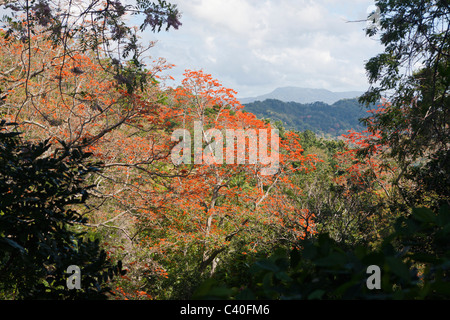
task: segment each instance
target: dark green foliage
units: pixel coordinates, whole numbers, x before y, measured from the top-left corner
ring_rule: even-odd
[[[20,138],[18,133],[6,129],[13,125],[1,120],[0,125],[0,297],[11,299],[104,299],[108,290],[105,281],[122,272],[120,264],[114,265],[108,260],[105,252],[100,248],[98,240],[89,240],[80,230],[86,219],[74,208],[85,203],[88,195],[85,180],[86,176],[97,169],[96,164],[87,161],[90,155],[79,149],[68,150],[63,148],[50,155],[50,144],[46,142],[35,144],[24,142]],[[68,290],[66,283],[67,277],[71,275],[65,273],[70,265],[77,265],[81,270],[81,290]]]
[[[143,23],[140,27],[141,31],[145,30],[146,26],[150,26],[153,32],[157,31],[160,32],[164,24],[166,25],[165,30],[168,31],[172,27],[177,30],[181,24],[179,20],[179,12],[176,5],[171,4],[164,0],[158,0],[158,4],[147,0],[137,0],[137,8],[142,10],[146,17]]]
[[[268,258],[259,260],[247,271],[252,274],[243,288],[229,288],[223,283],[219,283],[209,280],[198,291],[195,297],[246,299],[398,299],[450,299],[450,211],[448,206],[444,206],[437,213],[425,208],[414,208],[410,217],[398,219],[395,225],[395,231],[381,243],[380,248],[372,250],[365,246],[359,246],[352,248],[345,248],[325,234],[320,234],[316,238],[303,241],[298,246],[302,249],[289,250],[280,249]],[[373,265],[381,267],[380,289],[369,289],[366,282],[372,274],[367,272],[368,267]]]
[[[426,202],[431,206],[450,202],[448,163],[450,159],[450,111],[450,100],[449,96],[450,82],[450,26],[449,22],[450,8],[448,1],[435,0],[404,1],[380,0],[375,3],[380,9],[379,28],[369,29],[367,34],[371,36],[378,35],[385,48],[384,52],[370,59],[365,65],[371,87],[360,99],[361,103],[370,104],[385,98],[387,102],[383,112],[377,114],[366,123],[371,131],[381,131],[382,141],[390,146],[390,154],[400,165],[399,169],[414,187],[402,191],[410,206],[422,205]]]
[[[357,131],[364,130],[364,126],[359,121],[359,119],[365,117],[367,113],[358,102],[357,99],[345,99],[338,101],[331,105],[321,102],[317,102],[308,104],[304,104],[293,102],[284,102],[272,99],[268,99],[263,101],[258,101],[246,104],[244,110],[254,113],[258,118],[269,118],[275,121],[279,120],[283,122],[283,126],[287,129],[302,131],[309,130],[317,134],[324,134],[335,137],[342,134],[346,134],[348,130],[353,129]]]

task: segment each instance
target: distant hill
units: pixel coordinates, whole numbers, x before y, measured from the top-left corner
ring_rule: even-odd
[[[348,130],[353,129],[357,131],[366,129],[358,120],[368,116],[367,109],[359,103],[357,99],[342,99],[330,105],[323,102],[317,102],[304,104],[295,102],[285,102],[274,99],[267,99],[265,100],[244,104],[244,110],[252,113],[261,119],[268,118],[274,121],[280,120],[286,129],[292,129],[300,131],[310,130],[318,134],[335,137],[347,133]]]
[[[308,103],[319,102],[323,102],[328,104],[332,104],[342,99],[349,99],[356,98],[362,95],[363,92],[356,91],[338,92],[334,92],[324,89],[318,89],[295,87],[282,87],[274,90],[273,92],[255,97],[243,98],[239,99],[242,104],[245,104],[257,101],[263,101],[267,99],[274,99],[286,102]]]

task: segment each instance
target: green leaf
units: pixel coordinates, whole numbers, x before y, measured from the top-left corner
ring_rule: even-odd
[[[436,221],[436,216],[434,213],[434,212],[427,208],[413,208],[413,217],[418,220],[422,222],[428,223],[432,223]]]
[[[287,273],[282,271],[283,272],[279,272],[275,273],[275,277],[280,280],[283,281],[287,282],[291,282],[292,280],[292,279]]]
[[[295,268],[300,262],[301,260],[301,256],[298,250],[292,250],[290,254],[290,266],[291,268]]]
[[[441,281],[437,281],[439,282],[432,283],[431,286],[431,290],[436,292],[437,294],[441,294],[445,297],[448,298],[450,295],[450,283]]]
[[[344,265],[347,261],[345,254],[337,252],[332,252],[327,256],[319,259],[315,261],[316,265],[326,267],[339,267]]]
[[[215,280],[210,279],[202,283],[202,284],[197,290],[194,294],[192,299],[196,300],[199,299],[205,300],[206,299],[223,299],[227,298],[232,294],[233,290],[225,287],[223,285],[219,285]]]
[[[254,300],[256,299],[255,295],[250,289],[246,288],[240,292],[236,295],[236,299],[241,300]]]
[[[392,272],[393,273],[398,276],[403,280],[405,281],[409,281],[410,279],[410,273],[409,269],[404,262],[400,259],[396,257],[388,256],[387,258],[386,256],[386,261],[389,267]]]
[[[256,266],[257,266],[262,269],[274,272],[276,272],[280,271],[279,267],[273,262],[269,260],[262,260],[256,262]]]
[[[323,295],[327,292],[325,291],[320,289],[316,289],[318,290],[313,291],[308,297],[309,300],[313,300],[322,299]]]

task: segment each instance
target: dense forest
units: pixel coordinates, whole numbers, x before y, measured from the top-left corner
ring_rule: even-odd
[[[0,2],[12,13],[4,17],[0,38],[0,298],[6,300],[39,299],[181,300],[198,299],[450,299],[450,165],[449,140],[450,34],[448,1],[375,1],[381,13],[377,28],[367,28],[367,36],[379,39],[386,49],[365,63],[370,88],[358,100],[342,101],[330,106],[319,103],[304,107],[315,128],[307,128],[295,104],[268,101],[270,108],[258,111],[262,104],[244,107],[236,98],[236,92],[201,70],[186,70],[183,81],[175,88],[163,85],[172,66],[162,58],[145,64],[148,47],[143,47],[136,34],[137,29],[155,32],[182,28],[182,17],[175,4],[138,0],[134,6],[113,0],[87,2],[84,9],[69,13],[47,0]],[[340,125],[354,127],[337,139],[325,139],[311,130],[319,127],[322,132],[340,134]],[[141,26],[129,25],[128,14],[143,16]],[[382,272],[377,282],[366,272],[375,266]],[[357,104],[365,107],[360,126],[356,126]],[[259,149],[253,147],[252,133],[259,133]],[[232,139],[221,139],[229,132],[245,133]],[[275,165],[276,171],[266,174],[269,165]],[[409,69],[420,61],[420,68]],[[228,161],[219,161],[225,153]]]
[[[357,99],[342,99],[330,105],[323,102],[319,102],[304,104],[293,102],[285,102],[273,99],[267,99],[263,101],[257,101],[245,104],[245,110],[254,114],[259,118],[271,119],[273,121],[281,121],[283,126],[287,129],[302,132],[308,130],[312,131],[318,135],[330,138],[335,138],[347,133],[348,130],[363,131],[366,127],[358,120],[367,116],[367,108],[359,103]]]

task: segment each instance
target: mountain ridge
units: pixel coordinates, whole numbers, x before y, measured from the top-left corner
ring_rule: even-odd
[[[285,102],[307,103],[322,102],[329,104],[332,104],[343,99],[350,99],[357,98],[365,92],[359,91],[350,91],[336,92],[325,89],[312,88],[289,86],[284,87],[280,87],[273,90],[272,92],[254,97],[245,97],[239,99],[242,105],[258,101],[263,101],[267,99],[273,99]]]

